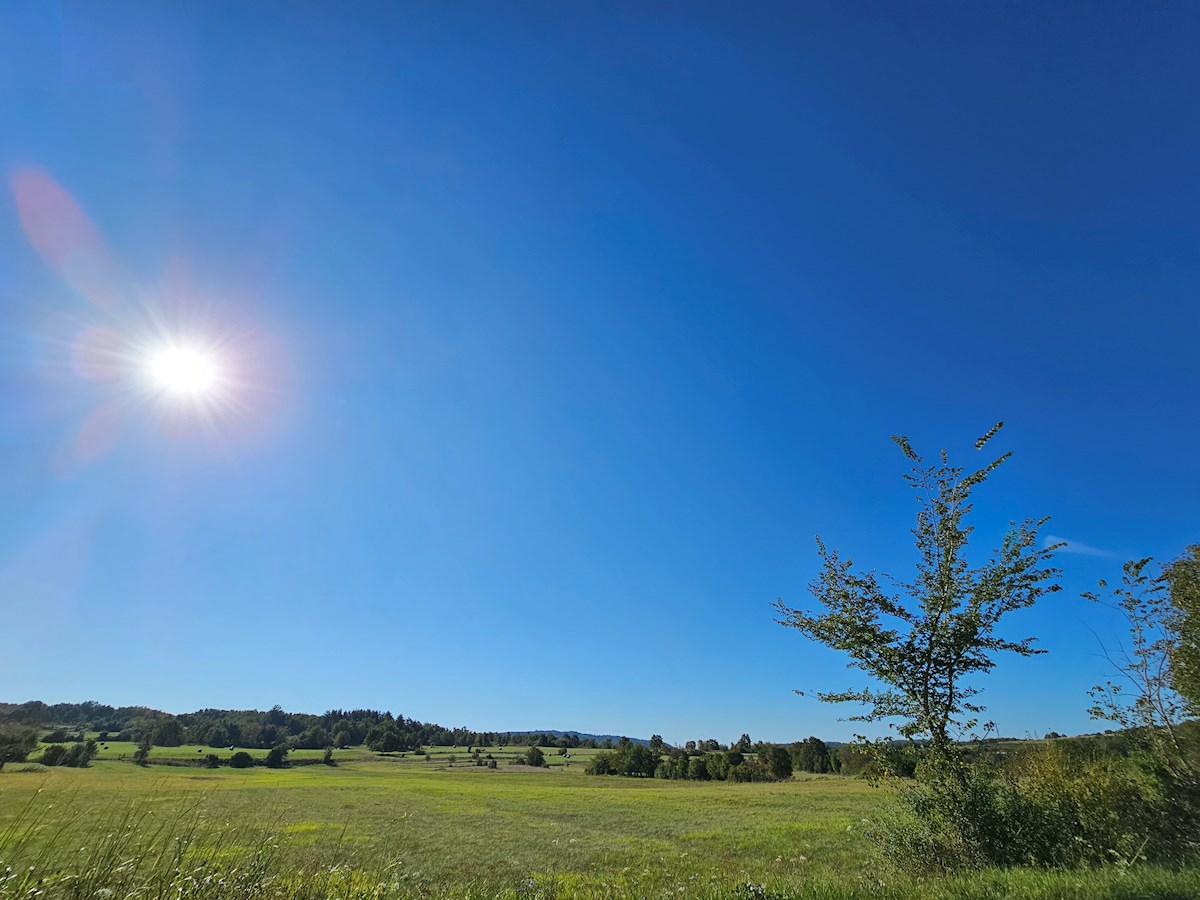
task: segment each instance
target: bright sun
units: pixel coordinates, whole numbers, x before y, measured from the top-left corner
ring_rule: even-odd
[[[219,387],[221,376],[218,360],[210,353],[198,348],[180,345],[171,345],[162,348],[152,354],[148,363],[148,376],[153,383],[162,393],[182,398],[202,399],[213,395]]]

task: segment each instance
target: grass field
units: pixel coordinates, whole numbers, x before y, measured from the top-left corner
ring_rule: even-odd
[[[1200,872],[1142,869],[1093,872],[996,872],[922,882],[887,874],[874,860],[859,828],[882,794],[859,780],[812,776],[778,784],[699,783],[582,776],[585,751],[569,767],[538,771],[504,765],[494,771],[467,765],[465,748],[436,748],[431,763],[420,757],[378,757],[359,749],[339,751],[337,767],[305,766],[282,770],[137,766],[117,759],[133,746],[111,745],[90,768],[25,771],[10,765],[0,776],[0,869],[12,867],[7,881],[0,881],[0,897],[27,896],[30,875],[98,870],[103,859],[173,858],[163,846],[187,846],[186,860],[219,868],[264,852],[272,858],[273,890],[282,896],[410,897],[581,896],[707,897],[741,895],[836,897],[1200,897]],[[58,882],[42,884],[49,896],[94,896],[80,890],[87,880]],[[187,747],[154,749],[153,757],[185,759],[202,755]]]

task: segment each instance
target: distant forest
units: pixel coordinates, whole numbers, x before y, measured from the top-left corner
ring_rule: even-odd
[[[51,731],[46,740],[70,740],[86,732],[100,733],[102,739],[121,741],[149,740],[154,746],[206,745],[215,748],[272,748],[283,743],[294,749],[316,749],[364,745],[376,752],[406,751],[423,746],[486,746],[516,744],[566,748],[617,746],[620,737],[584,735],[573,732],[477,732],[464,727],[450,728],[374,709],[330,710],[320,715],[286,712],[278,705],[266,711],[207,709],[176,715],[143,706],[112,707],[95,701],[49,704],[35,700],[18,704],[0,703],[0,724],[20,725]]]

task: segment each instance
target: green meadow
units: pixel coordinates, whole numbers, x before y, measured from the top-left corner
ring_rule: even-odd
[[[874,859],[860,828],[887,789],[836,776],[801,776],[785,782],[749,784],[583,776],[587,751],[575,751],[569,761],[546,750],[552,769],[532,770],[507,764],[516,749],[483,748],[502,760],[496,770],[469,765],[465,748],[434,747],[432,757],[374,755],[356,747],[336,752],[337,766],[301,765],[279,770],[216,768],[160,764],[141,768],[125,760],[133,746],[111,743],[87,769],[8,766],[0,778],[0,896],[87,896],[480,897],[715,897],[738,896],[853,897],[1200,897],[1200,871],[1141,868],[1070,872],[1000,871],[920,881],[891,874]],[[212,751],[208,747],[153,748],[152,760],[184,762]]]

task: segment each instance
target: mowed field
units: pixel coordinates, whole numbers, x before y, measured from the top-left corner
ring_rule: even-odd
[[[418,897],[571,896],[721,897],[731,896],[909,897],[1200,897],[1200,872],[1151,869],[1093,872],[996,872],[922,882],[890,874],[873,857],[860,828],[885,791],[855,779],[809,776],[778,784],[706,783],[583,776],[587,750],[568,760],[546,753],[555,767],[541,771],[501,764],[497,771],[470,766],[465,748],[435,748],[432,761],[410,755],[383,757],[356,748],[337,752],[338,766],[308,765],[280,770],[140,766],[118,759],[134,748],[112,744],[88,769],[25,771],[10,765],[0,776],[0,867],[51,873],[87,868],[101,844],[118,849],[114,861],[184,845],[186,858],[233,866],[257,852],[270,854],[283,896],[287,879],[314,878],[334,866],[383,891],[372,896]],[[192,759],[211,749],[154,748],[153,758]],[[517,749],[483,748],[496,757]],[[352,896],[332,889],[318,894]]]

